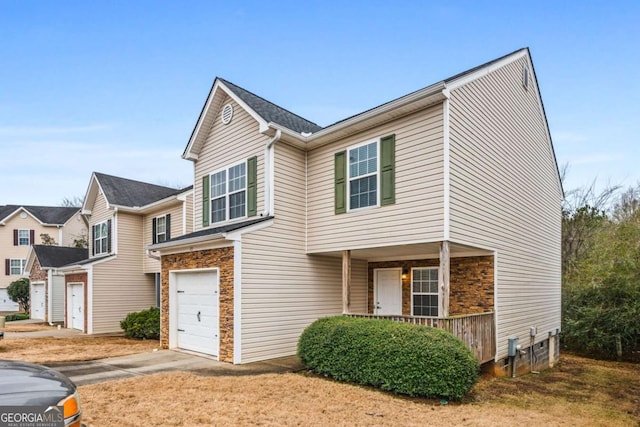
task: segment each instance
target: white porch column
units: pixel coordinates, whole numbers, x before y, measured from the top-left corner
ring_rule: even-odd
[[[449,317],[450,272],[450,262],[449,241],[443,241],[440,245],[440,251],[439,255],[440,263],[438,283],[441,294],[441,304],[439,312],[439,317]]]
[[[350,310],[350,297],[351,275],[351,255],[350,250],[346,250],[342,252],[342,294],[343,310],[343,314],[348,314]]]

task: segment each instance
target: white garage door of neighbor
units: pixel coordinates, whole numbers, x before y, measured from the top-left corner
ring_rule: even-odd
[[[1,288],[3,289],[0,289],[0,311],[18,311],[19,307],[18,303],[12,301],[9,297],[7,292],[5,288]]]
[[[30,307],[31,313],[31,319],[35,319],[44,320],[45,316],[45,285],[42,283],[35,283],[31,285],[31,303]]]
[[[69,311],[71,316],[70,324],[72,329],[84,330],[84,301],[83,284],[71,284],[69,287],[70,298],[69,296],[70,303],[70,307]]]
[[[182,273],[176,274],[177,327],[177,344],[179,348],[207,354],[217,356],[219,348],[219,310],[218,279],[216,271],[208,271],[204,272]]]

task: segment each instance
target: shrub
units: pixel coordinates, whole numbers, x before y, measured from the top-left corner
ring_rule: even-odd
[[[159,339],[160,335],[160,308],[152,307],[148,309],[138,312],[129,313],[120,323],[121,328],[124,330],[125,334],[128,338],[143,339]]]
[[[29,279],[22,278],[12,282],[11,282],[7,288],[7,293],[10,299],[15,302],[19,303],[22,308],[25,312],[29,313],[30,309],[30,283]]]
[[[330,376],[338,380],[373,386],[400,394],[438,398],[461,399],[471,388],[478,378],[479,366],[470,350],[456,337],[442,330],[433,328],[384,320],[361,319],[339,316],[317,320],[304,330],[298,344],[298,355],[303,364],[312,371]]]
[[[23,313],[18,313],[14,314],[10,314],[5,316],[5,321],[7,322],[30,319],[29,318],[29,314]]]

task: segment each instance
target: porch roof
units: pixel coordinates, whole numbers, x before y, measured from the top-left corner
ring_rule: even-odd
[[[366,260],[372,262],[421,259],[439,258],[440,245],[440,241],[431,242],[404,244],[390,246],[345,248],[342,250],[337,250],[322,252],[317,252],[312,254],[335,257],[341,257],[343,250],[350,250],[352,259]],[[450,257],[458,257],[491,255],[495,252],[489,249],[470,246],[459,243],[449,242]]]

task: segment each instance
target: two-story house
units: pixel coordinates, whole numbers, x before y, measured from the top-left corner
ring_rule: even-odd
[[[150,247],[162,259],[161,320],[161,346],[205,353],[235,364],[293,355],[299,335],[306,326],[320,317],[341,314],[394,319],[444,328],[461,337],[482,363],[491,363],[497,373],[548,366],[558,354],[560,319],[560,239],[562,190],[548,126],[529,50],[525,48],[328,126],[321,127],[223,79],[216,79],[182,157],[194,164],[194,232]]]
[[[4,272],[0,276],[0,311],[18,311],[18,304],[9,299],[5,289],[9,284],[22,277],[28,277],[28,272],[25,272],[26,261],[31,245],[44,243],[59,246],[73,246],[75,242],[86,238],[87,228],[78,208],[68,207],[9,205],[0,206],[0,257],[4,262]]]
[[[65,327],[81,330],[89,334],[117,332],[121,331],[120,322],[128,313],[142,310],[159,304],[160,260],[148,257],[146,248],[151,244],[164,241],[191,231],[193,219],[192,208],[193,204],[191,187],[179,189],[156,185],[95,172],[91,178],[82,208],[82,214],[86,216],[89,226],[88,258],[58,268],[65,276]]]

